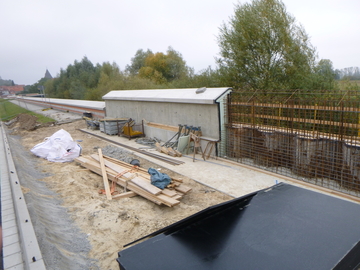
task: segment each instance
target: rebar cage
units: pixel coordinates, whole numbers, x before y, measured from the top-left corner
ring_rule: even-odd
[[[235,161],[294,178],[348,194],[360,197],[360,120],[359,91],[320,91],[313,93],[306,91],[297,90],[292,92],[235,91],[228,97],[225,115],[226,131],[222,136],[226,141],[219,150],[220,155]]]

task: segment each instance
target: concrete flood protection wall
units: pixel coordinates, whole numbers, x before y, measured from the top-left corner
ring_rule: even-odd
[[[350,195],[360,197],[360,109],[358,108],[357,93],[330,96],[328,100],[322,95],[294,93],[269,93],[257,95],[253,93],[232,93],[228,101],[226,115],[228,120],[226,136],[227,143],[222,152],[226,157],[235,161],[294,178],[323,187],[341,192]]]
[[[153,123],[153,125],[144,124],[144,129],[146,137],[158,139],[165,142],[175,135],[179,128],[179,124],[199,128],[201,128],[202,136],[211,138],[219,142],[218,144],[225,143],[225,137],[223,136],[225,128],[224,115],[224,105],[228,95],[233,90],[230,88],[224,88],[179,89],[145,90],[124,90],[118,91],[114,90],[103,96],[106,104],[106,117],[113,118],[117,118],[126,117],[131,118],[139,124],[141,121]],[[201,141],[202,149],[206,148],[207,142]],[[217,151],[214,148],[211,155],[215,155]]]
[[[75,114],[83,115],[84,112],[91,113],[93,117],[101,119],[105,117],[105,102],[99,101],[76,100],[70,99],[65,99],[43,98],[35,98],[18,96],[17,100],[19,102],[19,106],[21,102],[30,103],[41,106],[45,108],[51,108],[57,110],[68,112],[77,113]]]

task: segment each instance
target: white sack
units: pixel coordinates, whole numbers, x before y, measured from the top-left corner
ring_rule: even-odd
[[[70,162],[81,154],[81,146],[75,142],[73,140],[70,134],[66,130],[61,129],[53,134],[51,137],[45,138],[45,141],[34,146],[30,151],[37,156],[48,160],[54,162]]]

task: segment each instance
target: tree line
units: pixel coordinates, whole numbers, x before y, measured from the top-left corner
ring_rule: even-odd
[[[317,53],[303,27],[297,23],[295,18],[287,12],[285,5],[281,0],[254,0],[248,3],[235,5],[235,11],[233,16],[219,27],[219,33],[217,37],[220,54],[216,59],[217,67],[214,69],[210,67],[195,73],[194,69],[188,66],[180,53],[169,47],[165,53],[139,49],[124,70],[120,70],[119,66],[115,63],[106,62],[94,65],[86,56],[80,61],[75,61],[65,69],[61,69],[59,74],[53,79],[42,79],[26,90],[35,92],[39,85],[44,85],[46,94],[53,98],[60,98],[100,100],[103,95],[112,90],[154,89],[212,87],[232,87],[236,89],[246,89],[252,91],[261,90],[264,94],[268,91],[292,91],[298,89],[304,89],[313,91],[334,90],[337,86],[334,80],[345,78],[357,78],[359,71],[358,67],[335,71],[331,60],[327,59],[317,60]]]
[[[13,80],[5,80],[0,77],[0,86],[14,86],[15,84]]]
[[[341,80],[360,80],[360,68],[358,67],[347,67],[349,68],[339,69],[341,70],[336,69],[335,71],[335,75],[336,79]]]
[[[141,49],[137,50],[129,65],[126,66],[125,70],[120,70],[119,66],[115,63],[105,62],[101,64],[93,64],[85,55],[81,61],[75,60],[73,64],[68,65],[66,69],[61,69],[59,74],[54,79],[47,79],[43,78],[33,85],[27,88],[25,92],[32,93],[36,93],[42,84],[45,88],[45,94],[49,97],[53,98],[101,100],[103,95],[112,90],[156,89],[181,88],[212,87],[216,87],[220,86],[216,71],[209,67],[195,74],[194,69],[188,66],[180,53],[169,47],[166,53],[159,52],[154,53],[149,49],[145,50]]]

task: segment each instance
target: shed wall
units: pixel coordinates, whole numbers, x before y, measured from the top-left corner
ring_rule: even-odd
[[[218,104],[192,104],[178,103],[156,102],[132,101],[110,100],[106,100],[106,116],[110,118],[130,117],[139,122],[144,119],[147,121],[174,126],[178,126],[178,124],[186,124],[190,126],[201,126],[201,129],[204,136],[215,138],[220,138],[219,129],[219,125]],[[150,137],[152,134],[145,134]]]

